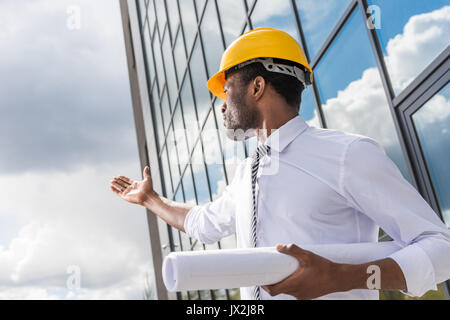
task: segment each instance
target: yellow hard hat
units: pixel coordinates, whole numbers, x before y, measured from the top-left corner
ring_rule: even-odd
[[[258,28],[245,33],[235,40],[225,51],[222,56],[219,71],[208,80],[207,84],[208,88],[214,95],[223,100],[226,100],[226,95],[224,91],[225,77],[225,71],[233,67],[240,66],[254,62],[262,62],[265,68],[270,71],[293,75],[305,85],[311,84],[312,80],[312,70],[309,65],[302,49],[296,40],[287,33],[283,31],[271,28]],[[274,58],[288,60],[299,64],[305,67],[306,72],[296,67],[277,64],[270,58]]]

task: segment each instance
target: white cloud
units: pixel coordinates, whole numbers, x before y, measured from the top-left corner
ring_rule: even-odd
[[[0,247],[0,296],[14,295],[20,296],[23,287],[32,287],[31,292],[45,296],[42,290],[55,288],[64,289],[68,278],[67,267],[75,264],[81,268],[81,278],[82,296],[97,296],[123,298],[142,298],[145,273],[149,271],[151,258],[144,209],[124,202],[109,190],[108,183],[112,176],[120,174],[127,174],[139,179],[139,173],[134,164],[120,166],[111,166],[87,167],[71,173],[30,173],[5,177],[0,180],[0,201],[3,212],[13,212],[25,222],[15,237]]]
[[[390,39],[386,47],[387,55],[385,59],[395,92],[399,92],[403,89],[440,53],[447,47],[450,42],[450,6],[446,6],[428,13],[412,16],[405,25],[402,33],[397,35],[392,39]]]

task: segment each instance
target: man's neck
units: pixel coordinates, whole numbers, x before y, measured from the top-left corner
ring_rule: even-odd
[[[276,115],[272,113],[271,115],[264,117],[261,126],[261,128],[256,130],[257,139],[260,143],[264,143],[271,134],[289,121],[296,117],[299,113],[292,112],[288,112],[281,114],[281,116],[279,112]]]

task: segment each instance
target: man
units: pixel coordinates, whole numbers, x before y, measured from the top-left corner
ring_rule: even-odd
[[[167,200],[153,190],[148,166],[144,170],[144,181],[136,181],[120,175],[111,181],[111,189],[125,200],[144,206],[174,227],[205,243],[213,243],[235,232],[238,247],[255,247],[276,246],[279,251],[297,258],[301,265],[294,274],[274,285],[241,289],[242,299],[306,299],[320,298],[343,299],[378,299],[378,291],[367,288],[368,271],[378,267],[381,277],[381,290],[401,290],[409,295],[420,296],[430,289],[436,290],[436,284],[450,278],[450,233],[429,206],[417,192],[402,176],[398,169],[375,141],[367,137],[308,126],[298,114],[302,90],[312,82],[312,72],[301,48],[295,40],[287,34],[276,29],[260,28],[246,33],[233,42],[223,55],[219,72],[208,81],[208,87],[213,94],[226,101],[221,107],[226,129],[246,131],[244,138],[256,133],[260,145],[253,156],[244,160],[238,167],[233,180],[220,197],[214,201],[199,207]],[[336,263],[301,248],[301,244],[315,244],[377,242],[379,226],[404,247],[385,259],[358,265]]]

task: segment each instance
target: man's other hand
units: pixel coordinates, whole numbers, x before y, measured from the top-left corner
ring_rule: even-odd
[[[153,189],[152,182],[149,172],[149,167],[145,166],[143,173],[144,179],[141,181],[136,181],[127,177],[123,176],[115,177],[110,181],[110,186],[111,190],[123,199],[131,203],[142,205],[152,197],[155,193]]]
[[[279,294],[286,294],[291,295],[298,299],[312,299],[334,292],[339,291],[339,264],[333,262],[312,252],[303,249],[293,244],[287,245],[277,245],[277,250],[282,253],[290,255],[299,260],[299,268],[292,274],[277,284],[262,286],[263,289],[268,292],[271,296],[275,296]]]

